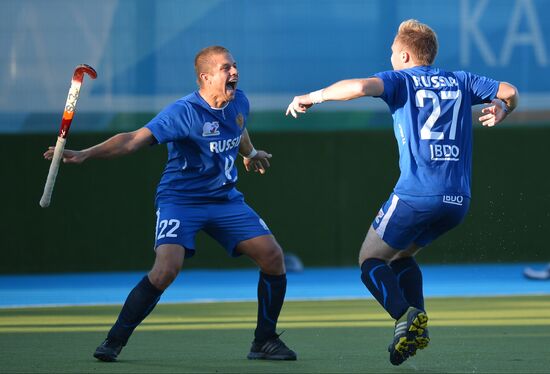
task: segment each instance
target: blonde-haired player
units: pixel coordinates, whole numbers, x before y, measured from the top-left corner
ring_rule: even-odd
[[[459,224],[469,209],[472,148],[472,105],[488,103],[479,119],[483,126],[494,126],[502,122],[517,105],[518,93],[514,86],[465,71],[448,71],[432,66],[438,50],[437,36],[430,27],[415,20],[408,20],[401,23],[392,45],[391,62],[394,70],[378,73],[369,78],[342,80],[326,88],[304,95],[295,97],[285,113],[297,117],[299,113],[305,113],[312,105],[331,100],[349,100],[364,96],[379,97],[387,103],[393,118],[395,135],[399,149],[401,175],[387,202],[383,204],[372,224],[361,247],[359,255],[363,283],[389,314],[396,320],[393,340],[389,347],[391,364],[398,365],[430,343],[427,328],[428,317],[424,307],[422,273],[413,257],[420,249]]]

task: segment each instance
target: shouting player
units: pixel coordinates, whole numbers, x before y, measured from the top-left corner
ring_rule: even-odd
[[[128,296],[118,318],[104,341],[95,351],[94,357],[103,361],[115,361],[134,330],[156,305],[165,289],[174,281],[182,266],[184,259],[195,255],[195,235],[202,229],[221,244],[231,256],[248,255],[259,267],[257,327],[251,349],[247,357],[251,359],[296,360],[296,354],[283,343],[276,332],[276,326],[285,295],[287,283],[282,249],[263,220],[245,202],[242,194],[236,189],[237,171],[235,164],[239,153],[243,156],[245,169],[265,174],[271,154],[254,148],[246,129],[246,123],[249,113],[249,103],[244,93],[236,88],[239,76],[235,61],[227,49],[218,45],[202,49],[195,57],[195,68],[199,89],[169,105],[143,127],[133,132],[117,134],[102,143],[80,151],[64,150],[63,162],[80,163],[92,158],[109,158],[125,155],[152,144],[168,144],[168,161],[157,189],[156,200],[156,227],[155,244],[156,258],[152,269],[135,287]],[[43,155],[50,160],[53,154],[53,146]]]
[[[518,92],[514,86],[465,71],[448,71],[432,66],[438,50],[437,36],[431,28],[415,20],[407,20],[401,24],[391,47],[391,62],[394,70],[379,73],[370,78],[342,80],[324,89],[293,98],[286,113],[296,117],[315,104],[331,100],[349,100],[364,96],[379,97],[387,103],[392,114],[400,158],[399,163],[401,174],[393,191],[376,216],[361,247],[359,255],[362,281],[376,299],[396,322],[393,340],[389,347],[391,364],[398,365],[428,344],[427,316],[424,306],[422,275],[414,256],[420,249],[456,226],[464,219],[470,204],[470,186],[472,154],[472,105],[488,103],[479,119],[482,125],[491,127],[500,123],[517,106]]]

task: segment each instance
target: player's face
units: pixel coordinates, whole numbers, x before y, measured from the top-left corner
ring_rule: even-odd
[[[398,57],[399,51],[397,51],[398,47],[395,42],[394,42],[391,47],[392,54],[391,55],[391,63],[394,70],[399,70],[399,61]]]
[[[238,72],[236,63],[231,54],[225,53],[212,56],[212,66],[206,88],[210,94],[226,102],[232,101],[235,95],[238,81]]]
[[[391,63],[394,70],[400,70],[405,68],[404,64],[403,55],[404,52],[402,47],[400,43],[394,42],[391,47],[392,52],[391,59]]]

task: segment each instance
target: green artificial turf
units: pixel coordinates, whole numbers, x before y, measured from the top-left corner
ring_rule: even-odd
[[[524,297],[472,298],[439,298],[426,300],[431,340],[429,347],[396,368],[388,362],[387,346],[393,334],[393,323],[378,304],[371,300],[286,302],[280,319],[279,330],[285,330],[282,339],[298,353],[298,361],[291,362],[250,361],[246,359],[255,324],[256,304],[250,303],[161,304],[135,332],[116,363],[101,363],[92,357],[93,350],[103,339],[118,313],[120,306],[7,309],[0,310],[0,373],[186,373],[216,372],[225,373],[353,373],[411,372],[456,373],[548,373],[550,366],[550,299],[546,296]]]

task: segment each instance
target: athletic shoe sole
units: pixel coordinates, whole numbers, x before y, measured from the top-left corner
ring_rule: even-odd
[[[415,316],[404,335],[399,338],[398,340],[393,342],[388,349],[390,353],[390,362],[394,365],[399,365],[412,356],[414,356],[419,349],[424,349],[428,346],[430,339],[427,332],[428,317],[425,312],[420,311]]]
[[[115,357],[114,357],[111,355],[104,352],[98,352],[96,351],[93,356],[97,359],[106,362],[114,362],[118,359]]]
[[[395,350],[403,355],[415,353],[417,349],[423,349],[427,347],[429,343],[429,338],[423,335],[427,327],[428,317],[424,312],[419,312],[416,316],[412,322],[405,336],[401,337],[395,345]]]
[[[272,355],[260,352],[250,352],[247,357],[248,359],[253,360],[282,360],[293,361],[297,359],[296,356],[280,355]]]

